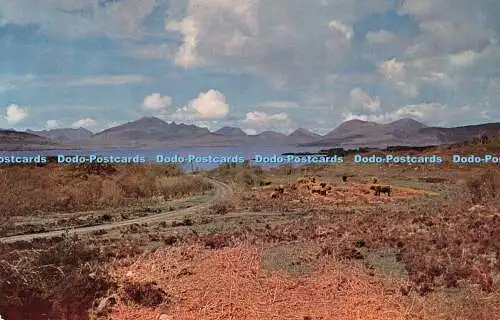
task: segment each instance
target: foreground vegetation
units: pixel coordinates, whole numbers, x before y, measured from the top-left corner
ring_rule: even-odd
[[[353,315],[365,319],[497,319],[500,302],[500,175],[495,167],[425,166],[310,166],[299,168],[283,167],[268,171],[248,166],[222,166],[208,174],[220,180],[233,183],[234,196],[215,203],[205,210],[178,219],[157,224],[132,226],[112,232],[75,238],[65,237],[35,242],[0,245],[0,313],[7,319],[81,319],[96,318],[123,319],[157,319],[162,314],[178,319],[350,319]],[[146,170],[137,168],[141,173],[129,180],[129,190],[151,190],[142,194],[150,196],[161,194],[161,190],[188,190],[183,192],[169,191],[164,195],[188,194],[193,177],[175,173],[151,175],[149,182],[140,182]],[[394,195],[378,197],[369,192],[375,178],[379,184],[392,186]],[[166,176],[189,181],[168,189],[158,181]],[[65,177],[78,175],[81,168],[65,168],[58,172]],[[40,180],[35,167],[24,183]],[[123,204],[139,195],[123,191]],[[100,173],[94,178],[109,180],[109,173]],[[116,183],[126,176],[113,172]],[[15,177],[4,172],[2,177]],[[165,167],[153,170],[173,170]]]
[[[200,176],[185,174],[176,166],[140,165],[65,165],[48,164],[43,166],[13,166],[0,168],[0,187],[3,191],[0,197],[0,232],[2,236],[49,231],[81,226],[89,226],[131,219],[188,206],[210,192],[212,185]]]
[[[69,212],[110,208],[132,204],[141,199],[156,197],[167,200],[188,195],[200,193],[210,188],[210,184],[198,177],[183,174],[179,166],[137,165],[65,165],[49,164],[40,167],[36,166],[13,166],[0,168],[0,187],[2,191],[0,198],[0,212],[4,215],[13,216],[38,214],[58,212]]]

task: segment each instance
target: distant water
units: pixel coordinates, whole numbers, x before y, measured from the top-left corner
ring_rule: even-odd
[[[105,148],[78,150],[58,150],[36,151],[9,151],[11,152],[0,151],[0,156],[35,156],[39,155],[50,156],[55,156],[62,155],[69,156],[73,155],[84,156],[94,155],[119,157],[124,156],[128,156],[133,157],[138,155],[144,157],[146,162],[155,163],[157,155],[172,156],[176,155],[186,157],[190,155],[199,156],[238,156],[242,157],[246,160],[250,160],[254,159],[256,155],[266,156],[279,155],[286,153],[310,152],[312,153],[317,152],[322,148],[314,147],[298,147],[288,146],[270,147],[260,146],[250,147],[246,147],[220,147],[174,148],[155,148],[151,149],[135,148]],[[193,169],[204,170],[209,170],[217,167],[220,164],[208,163],[185,163],[183,166],[184,170],[189,171]],[[279,164],[262,165],[265,167],[272,167],[279,166]]]

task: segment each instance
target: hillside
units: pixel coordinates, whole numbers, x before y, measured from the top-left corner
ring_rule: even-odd
[[[386,124],[382,124],[370,121],[356,120],[346,121],[330,132],[323,138],[304,145],[311,146],[359,146],[382,147],[392,145],[421,145],[438,144],[439,140],[434,135],[420,131],[428,127],[425,125],[412,119],[405,118]]]
[[[325,136],[326,137],[310,143],[302,144],[308,146],[342,146],[365,147],[384,147],[394,145],[423,146],[426,145],[437,145],[469,141],[484,134],[491,136],[500,136],[500,123],[493,123],[449,128],[435,127],[428,127],[421,123],[411,119],[403,119],[386,124],[380,124],[373,122],[358,120],[354,120],[345,122]]]
[[[239,138],[243,137],[247,137],[247,134],[240,128],[236,127],[232,127],[226,126],[216,131],[215,134],[221,135],[227,137],[235,137]]]
[[[182,140],[187,139],[187,140],[210,135],[210,131],[205,128],[201,128],[194,125],[178,124],[174,122],[168,123],[155,117],[144,117],[136,121],[126,123],[103,131],[92,136],[86,143],[92,145],[121,146],[146,146],[162,144],[164,145],[175,144]]]
[[[305,143],[315,141],[321,138],[321,135],[312,132],[308,130],[303,128],[298,128],[300,129],[297,129],[288,136],[294,143]]]
[[[0,130],[0,149],[3,150],[15,151],[28,150],[36,150],[56,148],[60,147],[58,144],[46,138],[40,136],[25,132],[20,132],[12,130]]]
[[[128,122],[95,134],[83,128],[75,129],[62,129],[20,132],[3,130],[3,150],[22,149],[44,149],[49,145],[54,148],[81,148],[120,147],[207,147],[230,146],[286,146],[327,147],[342,147],[346,148],[367,147],[384,148],[390,146],[419,146],[448,144],[469,141],[484,134],[491,136],[500,136],[500,123],[493,123],[465,126],[453,128],[429,127],[415,120],[407,118],[384,124],[370,121],[356,120],[346,121],[324,136],[319,135],[303,128],[297,129],[288,135],[274,131],[266,131],[253,135],[247,135],[241,128],[225,126],[214,132],[198,126],[172,122],[168,123],[155,117],[144,117],[135,121]]]
[[[83,141],[89,139],[93,134],[92,132],[82,127],[76,129],[72,128],[66,128],[46,130],[39,131],[27,130],[28,133],[34,134],[39,136],[44,137],[53,141],[64,143],[70,143],[74,142]]]
[[[420,134],[432,135],[438,137],[442,143],[455,143],[472,140],[475,137],[479,137],[484,134],[494,137],[500,137],[500,123],[486,123],[488,124],[473,125],[450,128],[431,127],[425,128],[420,131]]]

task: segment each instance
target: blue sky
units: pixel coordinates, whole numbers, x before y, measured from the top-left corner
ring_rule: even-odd
[[[500,3],[490,0],[373,0],[369,2],[358,0],[48,0],[5,0],[0,2],[0,127],[22,130],[81,126],[96,131],[144,116],[156,116],[168,121],[191,123],[215,129],[228,125],[241,127],[250,133],[271,129],[286,132],[302,126],[323,134],[343,121],[355,118],[385,122],[404,117],[412,117],[430,125],[450,126],[500,121]]]

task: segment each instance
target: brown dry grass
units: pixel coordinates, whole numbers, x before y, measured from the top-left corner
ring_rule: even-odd
[[[235,248],[228,248],[212,251],[198,247],[181,247],[157,252],[128,266],[115,269],[115,277],[122,283],[130,282],[141,283],[153,281],[175,298],[171,304],[152,309],[121,305],[112,312],[111,319],[121,320],[130,319],[156,319],[162,313],[170,314],[174,319],[276,319],[366,319],[404,319],[406,312],[406,302],[391,285],[366,274],[361,267],[351,264],[346,264],[327,258],[320,260],[314,273],[308,276],[293,276],[277,271],[268,271],[261,268],[262,250],[256,247],[241,245]]]
[[[369,189],[373,184],[351,183],[323,183],[324,187],[320,186],[323,184],[319,179],[315,182],[300,182],[303,180],[299,179],[296,181],[290,182],[284,185],[285,192],[276,198],[271,197],[275,186],[258,188],[251,191],[241,192],[239,199],[239,206],[249,208],[250,210],[261,211],[267,209],[288,211],[293,209],[302,208],[300,209],[343,207],[345,208],[354,205],[374,205],[395,202],[399,202],[413,198],[426,196],[432,194],[427,191],[397,186],[392,186],[392,192],[390,198],[387,195],[375,196],[373,191]],[[320,190],[326,191],[326,195],[312,192]]]
[[[179,245],[134,260],[126,259],[113,264],[113,279],[105,278],[107,284],[119,283],[118,293],[123,297],[128,288],[145,288],[148,283],[155,282],[170,298],[161,304],[121,299],[110,319],[156,319],[160,313],[170,314],[175,319],[452,319],[498,320],[500,301],[499,283],[500,265],[500,216],[499,205],[500,177],[496,171],[479,168],[469,171],[440,168],[439,176],[455,176],[457,172],[467,179],[456,193],[448,196],[447,203],[421,198],[411,204],[404,201],[409,197],[418,197],[426,193],[413,189],[397,188],[392,198],[376,198],[365,190],[371,186],[349,182],[331,184],[331,196],[313,195],[310,189],[300,187],[295,190],[287,186],[280,198],[271,200],[268,189],[249,191],[247,186],[258,185],[266,176],[254,168],[225,169],[219,174],[229,181],[241,170],[236,179],[246,186],[241,196],[260,209],[288,208],[304,212],[300,219],[260,228],[250,225],[243,232],[176,238],[168,243]],[[3,301],[12,310],[34,310],[30,292],[34,292],[45,310],[52,310],[54,319],[68,319],[67,310],[76,309],[75,319],[85,319],[85,309],[92,302],[81,297],[102,295],[102,289],[90,287],[87,281],[90,269],[80,269],[82,259],[70,260],[80,254],[60,255],[61,247],[49,248],[48,259],[38,260],[38,251],[28,250],[22,252],[5,250],[0,257],[9,263],[0,264],[0,286]],[[46,179],[52,182],[62,178],[84,183],[101,180],[109,194],[117,194],[113,189],[125,182],[132,199],[150,195],[163,188],[170,196],[179,176],[147,167],[134,167],[96,175],[85,168],[78,169],[66,167],[55,173],[51,171],[32,171],[31,181],[38,193],[30,193],[30,201],[48,201],[37,197],[51,197]],[[298,243],[307,248],[321,247],[320,254],[311,254],[312,273],[305,276],[292,275],[263,269],[260,262],[263,256],[261,245]],[[360,242],[370,253],[389,248],[408,273],[407,280],[388,280],[375,269],[374,274],[362,265],[364,252],[357,250]],[[369,206],[369,210],[349,210],[364,197],[368,197],[368,204],[380,204],[397,199],[395,206]],[[49,267],[49,278],[43,271],[47,265],[68,266],[64,271],[71,281],[64,282],[60,271]],[[217,204],[209,209],[214,213],[224,214],[227,204]],[[26,276],[15,268],[26,272],[37,281],[23,282]],[[30,190],[27,183],[20,182],[17,191]],[[19,202],[22,196],[8,192],[9,197]],[[97,199],[96,195],[88,190],[85,196]],[[188,185],[180,183],[179,190],[188,190]],[[14,297],[23,295],[25,300],[16,301]],[[16,184],[13,173],[8,179]],[[321,209],[309,214],[312,207]],[[407,296],[399,291],[408,288]],[[57,260],[61,256],[70,262]],[[428,168],[421,173],[430,174]]]
[[[181,174],[179,168],[172,166],[144,165],[89,167],[91,166],[63,166],[50,164],[42,167],[32,166],[13,166],[0,168],[0,188],[3,192],[0,196],[0,215],[28,215],[47,212],[68,212],[99,209],[127,205],[141,198],[147,198],[155,196],[162,196],[166,199],[200,193],[211,188],[210,184],[199,177]]]

